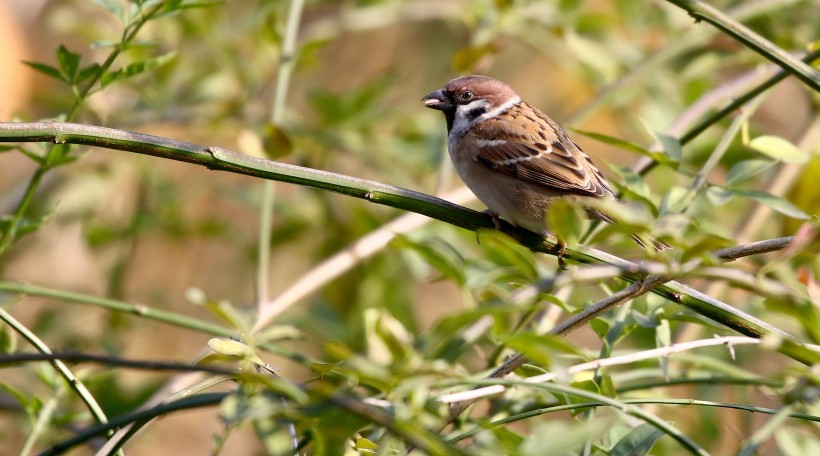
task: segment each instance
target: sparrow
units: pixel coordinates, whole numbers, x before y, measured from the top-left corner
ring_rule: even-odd
[[[432,92],[422,98],[424,106],[444,112],[448,131],[448,152],[457,173],[478,199],[486,205],[497,226],[499,216],[514,225],[544,235],[546,228],[545,213],[551,203],[557,199],[569,200],[581,204],[598,199],[617,199],[612,188],[590,158],[557,123],[536,108],[521,99],[512,88],[500,81],[486,76],[470,75],[451,80],[441,89]],[[590,216],[611,223],[614,219],[597,210],[586,208]],[[653,240],[656,249],[663,250],[670,246]],[[646,246],[637,235],[632,235],[639,245]]]

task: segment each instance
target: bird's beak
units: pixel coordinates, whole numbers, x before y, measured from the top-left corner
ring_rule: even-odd
[[[452,104],[446,95],[443,89],[439,89],[425,96],[420,100],[424,102],[425,107],[438,110],[446,110],[452,107]]]

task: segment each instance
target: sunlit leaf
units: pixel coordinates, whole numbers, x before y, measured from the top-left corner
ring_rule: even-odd
[[[253,348],[238,341],[230,339],[213,338],[208,341],[209,347],[215,352],[222,355],[244,358],[248,358],[255,355],[255,351]]]
[[[780,137],[767,135],[758,137],[753,139],[748,143],[749,147],[776,160],[788,163],[804,163],[809,159],[809,155],[805,152],[799,149],[792,143]]]

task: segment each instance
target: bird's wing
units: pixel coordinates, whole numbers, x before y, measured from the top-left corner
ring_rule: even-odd
[[[518,106],[511,108],[508,116],[500,116],[484,121],[468,135],[476,148],[477,152],[476,159],[491,169],[546,187],[550,190],[594,197],[614,196],[611,188],[602,175],[589,158],[568,136],[558,125],[538,110],[525,105],[523,109]],[[521,116],[527,117],[525,122],[514,121]]]

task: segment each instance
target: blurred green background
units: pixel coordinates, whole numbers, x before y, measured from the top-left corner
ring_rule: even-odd
[[[567,127],[596,132],[648,146],[654,132],[680,133],[715,106],[697,110],[713,89],[725,100],[769,67],[763,58],[662,1],[308,1],[301,19],[295,65],[281,124],[269,123],[288,2],[243,0],[186,10],[152,22],[138,35],[145,43],[121,55],[118,66],[153,58],[154,67],[92,96],[74,121],[147,133],[351,175],[432,194],[442,194],[461,186],[446,158],[444,123],[439,113],[422,108],[420,97],[458,75],[480,73],[506,81],[525,99]],[[35,214],[51,214],[47,223],[15,244],[0,260],[1,278],[123,300],[216,322],[210,311],[185,299],[191,287],[253,314],[262,181],[172,161],[108,150],[81,148],[83,158],[48,174],[34,202]],[[492,242],[476,244],[476,235],[433,220],[291,307],[275,322],[300,328],[303,338],[284,343],[289,349],[330,361],[344,351],[375,357],[367,326],[368,308],[391,315],[426,345],[445,338],[442,319],[507,294],[530,279],[526,264],[539,274],[555,267],[553,258],[528,254],[521,264],[500,264]],[[88,62],[100,62],[110,51],[105,42],[119,39],[123,24],[95,1],[7,1],[0,4],[0,120],[35,120],[60,116],[74,100],[66,86],[19,63],[23,60],[55,64],[54,50],[62,44]],[[276,183],[269,282],[273,298],[318,263],[403,213],[399,211],[318,190]],[[106,353],[132,358],[192,361],[202,354],[209,335],[101,309],[28,296],[9,309],[54,348]],[[793,234],[800,222],[773,213],[745,239],[737,238],[756,202],[738,197],[719,207],[703,193],[685,217],[659,221],[657,231],[691,242],[717,236],[741,242]],[[719,2],[714,4],[788,51],[797,51],[818,38],[817,1]],[[790,77],[768,95],[747,125],[750,136],[775,135],[799,144],[817,126],[817,95]],[[128,454],[208,454],[222,428],[214,409],[166,417],[131,443]],[[655,409],[715,454],[727,454],[766,419],[724,409],[683,412]],[[90,388],[111,414],[131,409],[168,378],[166,374],[88,367]],[[661,166],[646,175],[647,197],[657,205],[675,186],[688,186],[726,130],[726,119],[685,147],[679,170]],[[806,326],[753,294],[737,288],[715,288],[702,277],[689,283],[803,337]],[[21,153],[0,154],[0,214],[12,213],[36,165]],[[623,183],[624,166],[636,163],[641,156],[574,132],[573,136],[612,181]],[[787,188],[789,200],[812,215],[820,207],[819,168],[816,154]],[[695,387],[664,391],[667,395],[772,405],[778,401],[765,390]],[[782,356],[739,351],[738,366],[766,377],[796,364]],[[0,412],[0,437],[8,449],[20,447],[27,424],[20,414]],[[32,394],[47,394],[34,378],[43,368],[3,368],[4,381]],[[255,454],[262,451],[250,428],[231,433],[221,454]],[[730,167],[754,154],[736,140],[708,181],[722,183]],[[282,377],[296,381],[314,376],[307,368],[282,356],[265,356]],[[560,298],[574,308],[605,295],[605,289],[578,287]],[[651,348],[656,344],[655,328],[639,328],[618,347]],[[710,336],[720,329],[675,324],[671,340]],[[640,255],[623,235],[597,243],[600,248],[633,257]],[[592,330],[581,330],[569,339],[580,348],[599,351],[602,341]],[[520,308],[498,319],[482,346],[514,327]],[[805,255],[786,268],[793,273],[799,263],[818,273],[818,260]],[[748,186],[765,190],[774,171],[754,176]],[[648,296],[637,304],[643,309],[663,308],[661,300]],[[444,263],[460,269],[462,283],[435,266]],[[461,364],[473,371],[487,367],[482,355]],[[675,443],[661,441],[656,454],[675,454]],[[810,435],[817,430],[807,426],[795,432]],[[666,303],[668,314],[681,310]]]

